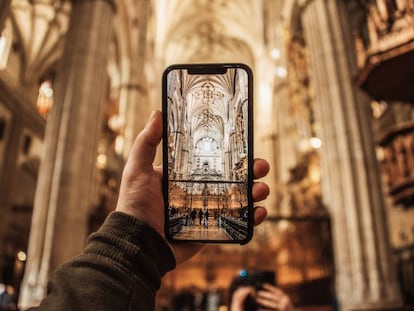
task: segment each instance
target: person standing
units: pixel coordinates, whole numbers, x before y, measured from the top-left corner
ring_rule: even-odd
[[[198,213],[199,219],[199,224],[201,227],[202,223],[203,217],[203,212],[201,208]]]
[[[207,208],[204,214],[205,216],[205,227],[208,228],[208,224],[209,212]]]
[[[197,214],[195,210],[196,209],[192,209],[190,214],[191,218],[192,226],[196,225],[195,224],[196,214]]]

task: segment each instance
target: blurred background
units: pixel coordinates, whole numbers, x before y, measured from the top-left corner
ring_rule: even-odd
[[[80,252],[88,235],[99,227],[105,217],[115,206],[122,168],[135,136],[144,125],[151,110],[161,108],[161,76],[165,67],[175,63],[244,62],[254,71],[254,106],[255,156],[266,158],[271,164],[271,171],[265,180],[271,186],[271,195],[264,203],[270,213],[263,225],[256,229],[253,241],[246,246],[210,245],[190,261],[165,276],[157,300],[157,310],[172,310],[174,298],[192,295],[197,311],[225,309],[229,282],[244,269],[276,271],[276,284],[287,292],[299,310],[409,310],[414,304],[414,2],[410,0],[74,0],[1,0],[0,5],[0,292],[11,297],[3,309],[24,308],[37,304],[45,294],[48,277],[57,266]]]

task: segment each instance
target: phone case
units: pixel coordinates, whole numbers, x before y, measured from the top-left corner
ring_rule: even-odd
[[[165,208],[165,235],[170,242],[225,243],[235,243],[246,244],[253,236],[253,201],[251,193],[253,182],[253,107],[252,70],[245,64],[181,64],[168,67],[164,72],[162,81],[163,125],[163,184]]]

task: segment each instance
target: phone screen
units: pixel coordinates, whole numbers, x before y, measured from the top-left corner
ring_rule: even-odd
[[[253,233],[253,204],[251,196],[252,178],[252,77],[251,70],[244,64],[194,64],[192,65],[174,65],[167,68],[163,76],[163,118],[164,126],[163,149],[163,180],[166,221],[165,227],[167,238],[172,241],[248,243]]]

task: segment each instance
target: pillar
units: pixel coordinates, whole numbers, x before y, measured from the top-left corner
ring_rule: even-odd
[[[19,155],[21,143],[21,138],[23,130],[23,122],[20,116],[11,114],[10,118],[8,118],[6,127],[10,128],[6,131],[4,139],[7,148],[3,158],[3,163],[0,163],[1,172],[0,177],[0,212],[2,216],[2,224],[0,227],[0,268],[2,268],[4,263],[4,257],[7,233],[10,229],[11,209],[11,197],[13,181],[17,167],[17,160]],[[3,281],[0,275],[0,282]]]
[[[284,75],[278,74],[278,70],[282,69],[287,69],[288,63],[288,49],[285,45],[286,39],[286,30],[284,24],[284,18],[282,12],[286,2],[280,1],[265,0],[263,4],[264,21],[265,54],[260,56],[259,59],[267,61],[263,66],[270,69],[269,78],[271,87],[269,93],[272,99],[270,107],[265,107],[264,111],[270,118],[269,130],[263,140],[269,147],[266,157],[270,164],[271,169],[267,177],[267,181],[271,190],[266,205],[270,216],[286,216],[289,211],[289,199],[286,185],[289,180],[289,170],[294,164],[296,160],[296,156],[294,146],[298,143],[288,134],[291,132],[292,120],[289,113],[290,108],[289,99],[288,84]],[[255,102],[254,106],[261,105],[263,102],[261,97],[258,102]],[[262,73],[260,76],[256,74],[255,79],[262,79]],[[259,122],[255,121],[255,124],[259,123],[259,129],[263,125]],[[255,120],[262,120],[255,116]],[[256,88],[256,92],[261,90]],[[279,53],[275,55],[272,53]]]
[[[33,213],[26,269],[21,291],[20,304],[23,309],[38,304],[45,295],[47,282],[50,274],[60,264],[76,255],[82,250],[87,233],[87,217],[90,206],[92,181],[96,160],[97,144],[102,124],[103,106],[108,85],[106,68],[108,48],[112,35],[112,20],[115,10],[115,2],[111,0],[73,0],[68,33],[66,34],[65,45],[55,84],[55,101],[47,122],[44,144],[44,152],[40,168]]]
[[[124,135],[125,139],[124,156],[126,158],[135,139],[137,134],[144,126],[149,115],[150,109],[147,98],[145,83],[145,74],[144,70],[146,46],[146,38],[149,13],[149,5],[148,1],[139,1],[136,5],[136,9],[139,15],[138,20],[132,21],[130,39],[130,43],[131,49],[128,70],[129,68],[127,83],[121,85],[120,92],[120,115],[125,119],[124,126],[125,130]]]
[[[127,158],[133,143],[138,133],[142,130],[144,126],[149,114],[150,108],[146,103],[146,93],[144,88],[141,83],[132,83],[128,84],[121,85],[120,91],[120,95],[121,101],[124,96],[125,103],[125,107],[119,112],[123,115],[124,121],[124,140],[125,138],[123,153],[124,158]]]
[[[317,120],[321,127],[321,137],[323,142],[321,153],[323,198],[332,215],[336,274],[336,290],[341,310],[379,310],[388,308],[394,310],[402,304],[395,273],[395,268],[391,256],[385,210],[385,206],[375,152],[369,106],[367,101],[352,82],[356,71],[356,63],[350,23],[347,19],[344,1],[333,1],[315,0],[308,2],[303,9],[301,18],[308,49],[311,79],[315,93],[315,111]]]

